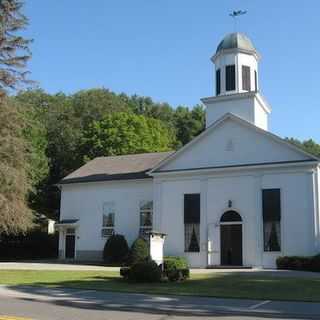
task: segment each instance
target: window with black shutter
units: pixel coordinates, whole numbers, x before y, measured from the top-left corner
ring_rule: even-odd
[[[232,91],[236,89],[235,78],[235,65],[229,65],[227,66],[226,67],[226,91]]]
[[[243,90],[249,91],[251,90],[251,86],[250,71],[250,67],[248,66],[242,66],[242,86]]]
[[[219,95],[221,92],[221,72],[219,68],[217,71],[216,69],[216,95]]]
[[[263,189],[262,192],[262,199],[263,219],[264,241],[264,251],[272,252],[273,251],[281,251],[281,199],[280,189]]]
[[[184,216],[185,238],[185,252],[200,252],[200,194],[184,194]]]

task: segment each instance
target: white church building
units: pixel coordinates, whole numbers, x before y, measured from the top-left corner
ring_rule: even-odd
[[[143,236],[152,229],[166,234],[164,255],[186,256],[192,267],[229,266],[275,267],[276,257],[286,255],[313,255],[320,252],[319,177],[319,159],[303,151],[268,131],[268,119],[272,109],[260,92],[258,65],[260,56],[251,42],[243,33],[233,33],[227,35],[219,44],[212,60],[215,66],[215,96],[201,99],[206,108],[206,129],[192,141],[176,152],[155,153],[96,158],[66,177],[60,182],[61,194],[61,214],[58,226],[60,234],[59,254],[62,259],[94,260],[102,258],[102,251],[108,236],[114,233],[124,235],[130,245],[138,236]]]

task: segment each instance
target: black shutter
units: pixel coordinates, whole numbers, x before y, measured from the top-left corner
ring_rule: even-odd
[[[236,89],[235,82],[235,65],[229,65],[227,66],[226,67],[226,91],[232,91]]]
[[[190,223],[200,223],[200,194],[185,194],[184,197],[184,222],[185,224]]]
[[[281,219],[281,206],[280,193],[280,189],[266,189],[262,190],[262,197],[263,217],[263,221],[265,222],[269,222],[280,221]]]
[[[216,69],[216,95],[219,95],[221,92],[221,72],[219,68],[217,71]]]
[[[243,90],[249,91],[251,90],[250,67],[248,66],[242,66],[242,86]]]

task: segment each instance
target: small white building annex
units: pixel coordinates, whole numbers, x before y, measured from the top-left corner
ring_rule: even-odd
[[[60,236],[60,257],[85,260],[101,258],[106,238],[113,233],[124,234],[129,243],[152,229],[167,234],[164,246],[164,254],[186,256],[192,267],[231,266],[275,267],[276,257],[283,255],[312,255],[320,252],[319,169],[319,160],[276,136],[268,131],[268,119],[271,109],[259,90],[258,64],[260,56],[249,39],[242,33],[233,33],[226,36],[218,46],[212,60],[215,65],[216,95],[202,100],[206,107],[206,130],[192,141],[176,152],[158,153],[96,158],[61,180],[61,209],[59,226]]]

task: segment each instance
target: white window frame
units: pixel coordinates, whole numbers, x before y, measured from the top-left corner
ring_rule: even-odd
[[[115,203],[112,201],[108,202],[104,202],[103,204],[102,211],[102,220],[101,237],[104,238],[108,238],[114,234],[115,232]],[[112,224],[113,225],[105,225],[104,223],[106,218],[107,222],[111,214]]]
[[[151,200],[149,201],[140,201],[139,208],[139,220],[140,218],[139,225],[139,236],[143,238],[148,238],[147,233],[148,232],[152,231],[153,225],[153,201]],[[149,226],[142,225],[142,214],[150,214],[151,216],[151,225]],[[149,203],[151,203],[151,205],[149,208],[145,209],[143,209],[144,206]]]

